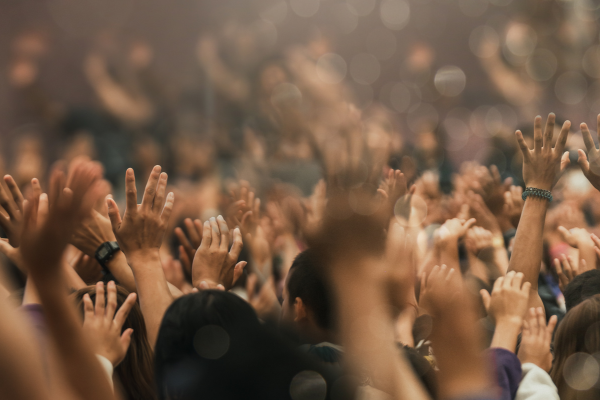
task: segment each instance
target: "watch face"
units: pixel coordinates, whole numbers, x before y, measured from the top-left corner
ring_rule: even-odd
[[[109,251],[106,247],[104,247],[98,251],[98,257],[101,258],[105,258]]]

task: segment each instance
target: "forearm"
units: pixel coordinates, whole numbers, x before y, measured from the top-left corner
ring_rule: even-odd
[[[587,271],[596,269],[596,263],[597,257],[594,248],[594,244],[591,240],[589,241],[581,242],[578,244],[579,254],[579,272],[580,274]],[[580,260],[585,260],[585,269],[583,265]]]
[[[101,367],[84,336],[81,329],[81,322],[63,289],[64,279],[60,272],[53,276],[32,276],[33,282],[36,286],[45,312],[47,326],[57,350],[59,360],[68,382],[75,392],[85,399],[113,399],[114,395]]]
[[[498,235],[494,235],[493,241],[494,251],[494,261],[499,270],[501,275],[505,275],[508,272],[509,264],[508,252],[505,246],[504,239],[501,233]]]
[[[531,286],[531,291],[529,301],[529,307],[542,307],[543,305],[537,292],[539,272],[541,267],[543,247],[543,232],[546,213],[548,206],[548,201],[539,197],[529,196],[525,203],[520,223],[515,236],[513,251],[509,266],[508,271],[522,272],[524,276],[523,282],[530,282]]]
[[[384,294],[380,287],[381,282],[374,276],[360,276],[348,272],[347,265],[342,268],[336,268],[342,273],[335,277],[337,298],[340,309],[340,331],[350,368],[354,374],[364,374],[365,370],[369,373],[376,387],[381,390],[392,395],[396,399],[429,399],[421,384],[400,354],[394,341],[393,324],[391,317],[386,311]],[[367,259],[358,262],[369,262]]]
[[[128,258],[128,263],[131,267],[135,280],[136,290],[139,297],[140,306],[144,317],[148,333],[148,338],[151,345],[155,344],[162,318],[167,308],[169,307],[173,300],[162,266],[158,251],[154,252],[145,252]]]
[[[449,268],[453,268],[459,275],[461,271],[460,266],[458,247],[458,239],[451,238],[446,240],[439,244],[439,253],[440,263],[447,266]]]
[[[136,281],[132,270],[127,261],[126,257],[122,251],[117,251],[114,255],[112,259],[106,265],[109,270],[121,285],[131,293],[137,292]]]
[[[496,325],[492,341],[490,347],[493,348],[502,348],[510,351],[514,353],[516,349],[518,335],[520,331],[522,322],[516,321],[499,321]]]

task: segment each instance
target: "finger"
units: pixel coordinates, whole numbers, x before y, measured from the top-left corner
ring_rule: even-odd
[[[136,293],[130,293],[122,305],[117,312],[114,318],[114,322],[119,329],[121,329],[131,310],[135,304],[137,297]]]
[[[117,305],[117,292],[115,282],[113,281],[108,282],[106,290],[107,294],[106,316],[110,319],[112,319],[114,315]]]
[[[581,265],[581,270],[584,271],[588,270],[587,269],[587,261],[584,259],[580,259],[580,266],[576,264],[577,263],[573,263],[571,268],[572,270],[573,278],[577,276],[579,272],[580,267]]]
[[[237,260],[241,251],[243,247],[243,242],[241,232],[239,228],[235,228],[233,232],[233,243],[229,252],[230,256],[235,260]]]
[[[554,131],[555,123],[555,114],[551,112],[548,116],[543,136],[543,143],[544,149],[549,152],[552,148],[552,140]]]
[[[600,247],[600,239],[596,234],[592,233],[590,236],[595,245],[595,246]]]
[[[473,226],[476,222],[476,219],[474,218],[472,218],[470,219],[464,223],[463,227],[466,231],[467,230]]]
[[[583,123],[580,125],[582,137],[587,150],[590,154],[593,150],[597,150],[593,139],[588,127],[587,128],[587,124]]]
[[[542,119],[539,115],[535,117],[534,122],[534,150],[535,152],[539,152],[542,150],[543,146],[542,120]]]
[[[190,257],[186,251],[185,250],[183,246],[179,246],[179,258],[181,263],[187,272],[190,273],[191,271],[191,262]]]
[[[233,281],[232,285],[234,285],[243,274],[244,269],[247,264],[247,262],[245,261],[241,261],[236,264],[234,268],[233,277]]]
[[[200,246],[201,241],[201,237],[203,229],[203,225],[200,219],[194,219],[193,224],[195,229],[197,241],[192,241],[192,243],[196,248]]]
[[[96,293],[95,312],[96,316],[103,317],[105,314],[105,301],[104,286],[103,282],[98,282],[96,285]]]
[[[33,195],[36,197],[38,197],[41,195],[42,191],[41,186],[38,179],[37,178],[33,178],[31,182],[32,186]]]
[[[7,213],[11,219],[15,219],[17,215],[18,210],[12,199],[7,193],[4,189],[2,185],[0,185],[0,205]]]
[[[499,277],[494,283],[492,293],[499,292],[503,286],[505,278],[506,277]]]
[[[570,165],[570,158],[569,153],[570,152],[566,151],[562,154],[560,164],[560,171],[562,172],[566,170]]]
[[[134,331],[133,328],[127,328],[122,334],[120,340],[121,345],[123,350],[127,350],[129,348],[131,341],[131,337]]]
[[[584,151],[580,149],[578,151],[578,164],[580,167],[585,176],[588,176],[590,171],[590,166],[586,155]]]
[[[527,145],[520,130],[517,130],[515,133],[519,147],[523,156],[524,160],[529,161],[530,159],[530,150]]]
[[[528,315],[527,320],[529,324],[529,328],[532,335],[537,335],[539,330],[539,325],[536,313],[536,309],[534,308],[530,308],[528,312]]]
[[[555,147],[555,151],[558,153],[563,153],[568,137],[569,131],[571,126],[571,122],[567,120],[567,121],[564,122],[558,137],[557,140]]]
[[[201,281],[201,283],[199,285],[199,289],[201,290],[205,290],[209,289],[209,286],[207,282],[205,281]]]
[[[218,290],[225,291],[225,287],[221,284],[219,284],[216,286],[216,290]]]
[[[569,230],[562,226],[559,226],[557,229],[561,235],[564,241],[568,243],[571,242],[571,234]]]
[[[257,277],[255,273],[251,273],[248,277],[246,281],[246,290],[248,298],[249,303],[250,302],[254,299],[256,292]]]
[[[107,204],[109,220],[110,220],[113,231],[116,234],[121,224],[121,218],[118,207],[114,200],[111,198],[107,198],[106,200]]]
[[[512,286],[512,282],[515,276],[515,272],[513,271],[511,271],[506,274],[502,287],[504,289],[508,289]]]
[[[156,193],[152,206],[153,212],[157,213],[161,213],[165,204],[165,199],[168,176],[166,173],[162,172],[159,177]]]
[[[518,290],[522,289],[521,288],[522,281],[524,276],[524,274],[520,272],[519,272],[515,274],[513,279],[512,281],[512,285],[513,289]]]
[[[199,231],[197,230],[195,225],[193,221],[189,218],[184,219],[184,224],[189,237],[191,243],[198,243],[198,245],[201,241],[201,230]]]
[[[166,201],[162,210],[161,216],[161,220],[164,225],[166,226],[171,216],[174,205],[174,194],[173,192],[169,192],[166,198]]]
[[[212,240],[212,232],[211,226],[209,220],[204,221],[203,229],[203,233],[201,245],[200,244],[199,250],[201,249],[206,250],[210,247]]]
[[[489,308],[491,300],[491,297],[488,291],[484,289],[481,289],[480,292],[482,299],[486,312],[489,312]]]
[[[554,261],[554,265],[555,269],[560,281],[564,284],[565,284],[565,286],[568,281],[562,270],[561,265],[561,264],[558,258],[555,258]]]
[[[526,295],[528,299],[529,295],[531,288],[531,284],[530,282],[526,282],[524,283],[523,284],[521,290]]]
[[[539,307],[536,310],[537,319],[539,328],[538,333],[538,335],[545,335],[546,324],[546,320],[545,315],[543,308]]]
[[[157,164],[152,170],[147,182],[144,192],[141,205],[141,209],[148,211],[152,210],[152,205],[155,199],[157,188],[161,173],[161,167]]]
[[[186,251],[193,251],[192,245],[185,235],[183,231],[179,226],[174,229],[174,233],[181,245],[185,250]]]
[[[552,315],[548,322],[548,324],[546,328],[546,343],[549,345],[551,343],[554,330],[557,324],[557,317],[556,315]]]
[[[42,193],[40,197],[39,196],[37,222],[38,226],[40,226],[44,224],[48,217],[49,213],[49,205],[48,196],[46,193]]]
[[[87,293],[83,296],[84,310],[84,321],[92,319],[94,316],[94,306],[92,301],[88,293]]]
[[[229,237],[230,239],[229,229],[225,221],[221,215],[219,215],[216,220],[217,224],[218,224],[221,235],[220,240],[220,247],[222,251],[227,251],[227,250],[229,246]]]
[[[220,245],[220,232],[218,224],[215,217],[211,217],[209,220],[210,225],[211,229],[211,248],[218,248]]]
[[[563,263],[562,265],[564,274],[566,275],[569,281],[571,281],[573,277],[572,270],[572,266],[574,263],[574,261],[571,256],[565,256],[563,253],[562,257],[563,259]]]
[[[22,212],[23,210],[23,204],[24,198],[18,186],[15,181],[11,175],[5,175],[4,180],[9,190],[18,209]]]
[[[126,185],[126,206],[125,215],[135,215],[137,212],[137,191],[135,181],[135,177],[133,169],[129,168],[126,172],[125,187]],[[108,203],[109,207],[109,216],[110,214],[110,203]]]

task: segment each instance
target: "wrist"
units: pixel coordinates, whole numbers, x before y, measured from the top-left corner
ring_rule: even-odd
[[[150,262],[160,261],[160,256],[158,248],[154,248],[150,249],[139,249],[132,251],[123,251],[129,265],[133,267],[132,263],[133,264],[138,264]]]

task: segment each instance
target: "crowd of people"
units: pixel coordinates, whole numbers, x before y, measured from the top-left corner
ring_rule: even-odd
[[[52,98],[40,78],[49,44],[35,31],[15,38],[8,75],[16,94],[18,131],[2,140],[10,149],[0,163],[0,226],[0,399],[122,399],[126,400],[245,399],[336,400],[340,399],[561,400],[600,399],[600,154],[594,132],[583,122],[577,130],[559,116],[538,117],[512,135],[500,124],[484,135],[494,149],[478,161],[455,163],[450,154],[464,138],[447,128],[464,123],[458,107],[441,124],[437,115],[392,112],[381,98],[365,104],[324,55],[332,54],[333,45],[323,34],[279,52],[267,50],[254,25],[230,21],[196,43],[197,81],[174,91],[154,73],[152,46],[143,40],[123,40],[109,31],[98,34],[81,67],[96,103],[70,104]],[[491,82],[510,104],[542,108],[541,81],[502,67],[498,46],[483,64]],[[407,56],[411,77],[420,81],[414,112],[436,91],[430,49],[414,45]]]
[[[360,115],[350,106],[337,157],[324,158],[323,178],[308,197],[279,187],[262,201],[248,181],[238,181],[221,190],[215,215],[204,219],[178,217],[186,213],[161,166],[152,167],[144,189],[131,167],[125,173],[125,204],[116,204],[100,163],[84,157],[56,164],[48,174],[21,188],[10,174],[4,177],[0,192],[0,225],[5,235],[0,250],[26,280],[21,291],[7,273],[3,273],[0,334],[0,394],[6,399],[190,399],[194,398],[327,399],[592,399],[598,397],[600,334],[600,274],[596,267],[600,254],[597,203],[600,186],[600,153],[586,124],[580,124],[586,150],[578,149],[578,162],[571,164],[567,144],[571,122],[555,127],[555,114],[535,118],[532,139],[516,131],[525,189],[512,185],[511,177],[502,181],[497,169],[466,162],[453,178],[450,192],[443,192],[438,173],[428,172],[411,177],[392,167],[365,142]]]

